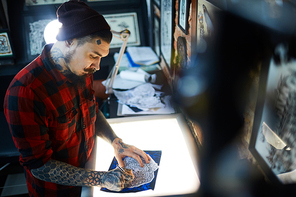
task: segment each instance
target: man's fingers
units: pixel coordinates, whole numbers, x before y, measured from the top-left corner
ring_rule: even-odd
[[[117,161],[120,167],[124,168],[125,166],[123,161],[122,158],[117,158]]]
[[[141,159],[139,155],[135,154],[133,154],[132,157],[137,160],[141,167],[144,167],[143,161]]]
[[[144,151],[139,149],[135,149],[134,152],[135,153],[143,157],[145,161],[145,163],[150,163],[148,162],[152,159],[148,156],[150,155],[147,155]]]

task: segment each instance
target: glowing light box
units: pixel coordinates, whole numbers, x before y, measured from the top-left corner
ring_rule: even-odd
[[[133,193],[110,193],[100,190],[100,187],[93,187],[91,192],[93,196],[154,196],[177,195],[191,194],[196,192],[199,188],[200,184],[198,176],[197,163],[197,152],[194,139],[181,114],[173,114],[171,115],[143,116],[107,119],[109,123],[115,132],[125,143],[133,145],[143,150],[161,150],[162,152],[158,173],[154,190],[150,190]],[[111,145],[98,137],[97,138],[95,166],[95,170],[100,171],[107,171],[114,156],[114,151]],[[82,196],[87,193],[84,190]]]

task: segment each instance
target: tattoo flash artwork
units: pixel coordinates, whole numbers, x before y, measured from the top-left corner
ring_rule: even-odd
[[[125,166],[125,170],[131,170],[134,176],[134,178],[129,185],[120,191],[120,193],[128,193],[139,192],[149,190],[154,190],[156,182],[157,175],[158,173],[161,156],[162,151],[159,151],[156,150],[152,151],[143,151],[150,157],[150,161],[148,165],[144,160],[145,159],[141,158],[143,162],[144,166],[142,167],[141,168],[137,160],[131,157],[125,157],[123,161]],[[109,170],[118,169],[118,162],[115,157],[114,157],[109,168]],[[115,192],[108,189],[104,187],[100,189],[103,191],[110,192]]]
[[[39,55],[42,51],[44,43],[44,41],[45,41],[43,36],[44,34],[44,30],[46,26],[52,20],[48,19],[44,19],[46,20],[40,20],[30,23],[29,24],[30,31],[29,33],[30,51],[30,55]]]
[[[146,163],[145,162],[143,158],[141,158],[143,162],[144,166],[143,168],[139,165],[138,161],[133,158],[129,157],[126,157],[124,160],[125,168],[130,169],[132,170],[135,177],[131,184],[128,188],[138,187],[147,183],[151,182],[154,178],[154,170],[155,172],[158,168],[158,166],[156,162],[155,162],[152,158],[148,164]]]

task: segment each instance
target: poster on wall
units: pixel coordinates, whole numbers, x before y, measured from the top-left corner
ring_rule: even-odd
[[[216,22],[214,13],[217,11],[221,10],[220,9],[212,4],[205,0],[198,0],[197,7],[197,26],[196,24],[197,30],[197,45],[201,43],[199,42],[202,41],[204,37],[208,36],[209,37],[212,35],[215,30],[215,22]]]
[[[33,6],[42,5],[57,4],[61,4],[68,1],[69,0],[26,0],[25,2],[26,6]]]
[[[44,20],[40,20],[29,23],[30,30],[29,35],[30,51],[30,55],[32,55],[32,56],[41,54],[43,48],[45,44],[44,33],[45,27],[53,20],[49,19],[42,19]]]
[[[187,0],[179,0],[178,3],[178,25],[181,30],[186,34],[188,34],[188,28],[189,24],[188,26],[189,9],[189,1]]]
[[[161,39],[160,37],[161,43],[161,52],[165,61],[170,69],[171,65],[171,61],[172,41],[172,0],[162,0],[161,3]]]
[[[33,60],[35,58],[41,53],[44,46],[46,44],[44,36],[44,32],[45,28],[51,21],[56,20],[56,16],[53,14],[51,15],[42,15],[44,16],[37,15],[25,16],[24,19],[24,25],[26,40],[27,60],[28,62]]]
[[[120,32],[123,30],[127,29],[130,31],[130,35],[127,42],[127,46],[138,46],[141,44],[140,39],[139,29],[137,17],[137,13],[135,12],[131,12],[129,13],[109,14],[103,15],[113,31]],[[115,38],[113,38],[110,45],[110,48],[114,48],[121,47],[123,42],[122,40]]]
[[[264,94],[261,99],[258,99],[257,103],[253,129],[250,144],[250,150],[256,160],[271,181],[279,182],[284,184],[289,183],[296,183],[296,118],[295,114],[296,106],[296,61],[294,60],[288,62],[284,61],[279,64],[281,65],[276,64],[272,58],[271,60],[268,69],[260,71],[263,73],[261,77],[260,88]],[[286,51],[282,44],[278,45],[276,50],[280,48],[281,51]]]

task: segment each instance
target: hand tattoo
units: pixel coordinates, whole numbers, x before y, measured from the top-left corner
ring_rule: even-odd
[[[129,146],[123,143],[121,139],[117,142],[124,148],[129,148]]]

